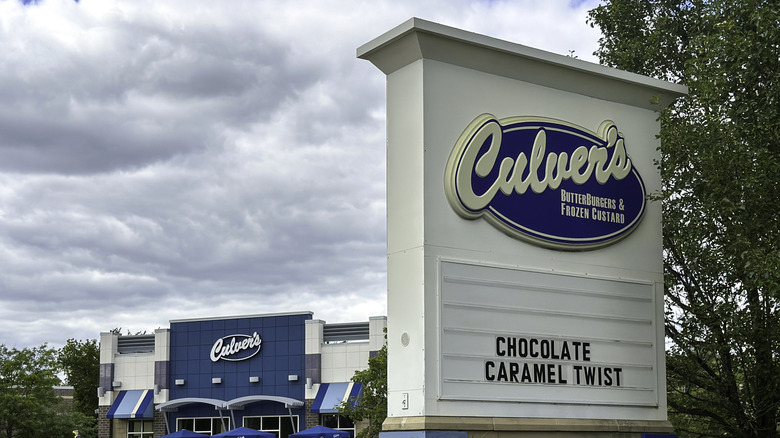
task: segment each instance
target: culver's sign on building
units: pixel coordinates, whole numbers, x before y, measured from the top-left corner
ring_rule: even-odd
[[[220,360],[231,361],[240,361],[248,359],[256,355],[260,352],[262,340],[256,331],[251,336],[243,334],[234,334],[217,339],[210,350],[210,358],[212,362],[216,362]]]
[[[485,218],[494,226],[511,236],[543,246],[557,249],[580,250],[593,249],[614,243],[631,233],[639,223],[645,210],[646,193],[644,184],[627,153],[625,140],[615,124],[609,120],[602,122],[595,132],[561,120],[539,117],[513,117],[500,120],[490,114],[481,114],[469,124],[458,139],[449,158],[445,174],[445,190],[450,205],[461,216],[467,219]]]

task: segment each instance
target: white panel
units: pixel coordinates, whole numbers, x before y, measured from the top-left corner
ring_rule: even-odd
[[[441,262],[441,341],[440,400],[455,400],[638,406],[658,406],[656,352],[655,291],[653,283],[473,265],[464,263]]]

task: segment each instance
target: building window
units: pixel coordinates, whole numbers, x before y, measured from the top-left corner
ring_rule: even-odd
[[[321,425],[334,429],[347,431],[351,432],[352,436],[355,436],[355,426],[353,421],[347,417],[336,414],[321,414],[320,419]]]
[[[186,429],[195,432],[209,435],[213,435],[230,430],[230,418],[210,417],[203,417],[199,418],[177,418],[177,430]]]
[[[128,427],[127,438],[153,438],[153,420],[128,420]]]
[[[243,426],[249,428],[259,430],[276,434],[277,438],[287,438],[287,436],[298,431],[298,416],[256,416],[250,417],[248,416],[243,418]]]

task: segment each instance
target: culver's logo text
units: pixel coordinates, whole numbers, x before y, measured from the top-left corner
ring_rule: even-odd
[[[212,362],[216,362],[220,360],[233,361],[239,361],[248,359],[259,353],[261,346],[262,340],[256,331],[251,336],[242,334],[236,334],[217,339],[213,345],[210,352],[210,358]]]
[[[580,250],[597,248],[615,242],[628,235],[638,224],[644,212],[646,195],[643,181],[633,166],[626,150],[625,140],[613,121],[603,121],[595,132],[561,120],[539,117],[515,117],[499,120],[490,114],[483,114],[474,119],[461,134],[449,158],[445,174],[445,190],[450,205],[461,216],[467,219],[485,218],[493,225],[511,236],[550,248]]]

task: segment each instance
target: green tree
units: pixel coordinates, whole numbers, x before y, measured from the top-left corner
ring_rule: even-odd
[[[689,87],[689,94],[660,113],[662,191],[652,198],[663,201],[664,229],[668,395],[670,418],[681,436],[777,437],[780,399],[780,313],[777,306],[780,293],[780,67],[780,6],[777,1],[743,0],[610,0],[590,11],[590,23],[603,31],[597,54],[603,64],[684,84]]]
[[[48,435],[61,401],[54,392],[54,387],[61,383],[57,375],[59,370],[56,351],[44,345],[39,347],[22,349],[8,348],[4,345],[0,345],[0,433],[7,438],[36,438]]]
[[[369,358],[368,369],[356,371],[352,378],[353,382],[362,384],[363,392],[359,402],[353,405],[344,402],[338,409],[340,414],[348,417],[355,422],[368,420],[369,425],[358,433],[356,438],[377,438],[382,429],[382,424],[387,416],[387,347],[383,346],[374,357]]]
[[[83,417],[80,421],[81,425],[77,428],[83,438],[89,438],[97,435],[97,423],[95,412],[98,408],[98,401],[96,389],[99,385],[99,374],[100,370],[99,359],[99,347],[96,340],[89,340],[81,341],[73,339],[69,339],[59,353],[59,360],[66,377],[66,383],[74,388],[73,405],[74,411],[80,413]]]

